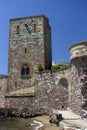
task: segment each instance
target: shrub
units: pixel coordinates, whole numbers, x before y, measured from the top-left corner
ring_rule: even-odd
[[[65,69],[67,67],[64,65],[59,64],[61,65],[55,65],[51,67],[52,70],[56,70]]]
[[[51,67],[52,70],[56,70],[60,69],[60,66],[56,65],[55,65]]]
[[[37,67],[38,71],[43,71],[43,68],[41,64],[40,63]]]

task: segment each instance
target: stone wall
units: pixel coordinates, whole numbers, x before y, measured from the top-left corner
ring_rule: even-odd
[[[69,69],[70,84],[69,97],[70,97],[69,106],[70,109],[74,111],[72,112],[75,112],[79,114],[81,113],[82,106],[81,105],[81,89],[78,84],[79,80],[78,74],[78,70],[77,69],[75,65],[74,67],[73,63]]]
[[[84,59],[84,63],[83,61],[83,57],[79,57],[81,58],[77,58],[73,60],[72,59],[71,67],[69,68],[69,72],[68,75],[69,73],[70,88],[69,86],[70,90],[69,93],[70,101],[69,105],[70,109],[79,114],[82,112],[82,108],[83,109],[87,110],[87,97],[86,99],[87,95],[87,83],[86,85],[87,79],[87,59],[85,56]]]
[[[65,109],[68,107],[75,112],[79,114],[81,114],[82,109],[83,109],[87,110],[87,41],[85,42],[81,42],[70,47],[70,55],[71,63],[68,69],[59,71],[51,72],[46,70],[51,68],[52,58],[51,37],[51,29],[50,27],[48,18],[43,15],[39,15],[41,16],[34,16],[22,18],[12,19],[10,20],[9,49],[8,70],[9,77],[5,76],[0,76],[0,107],[14,108],[46,108]],[[39,74],[39,72],[36,72],[38,63],[42,65],[45,71]]]
[[[22,91],[18,93],[18,91],[13,92],[11,93],[7,93],[6,100],[6,107],[10,107],[12,108],[16,107],[16,108],[20,107],[25,108],[38,108],[42,107],[47,108],[47,107],[49,108],[62,109],[66,109],[68,106],[68,97],[69,99],[68,94],[69,96],[68,85],[67,87],[61,84],[60,86],[59,83],[60,79],[64,77],[66,78],[67,72],[68,71],[63,72],[65,71],[57,71],[59,72],[55,72],[52,74],[49,72],[42,73],[42,77],[40,74],[36,73],[35,74],[33,78],[29,79],[28,80],[30,87],[27,88],[25,93],[25,89]],[[26,83],[26,81],[28,79],[24,79]],[[67,81],[68,83],[68,78]]]
[[[69,104],[71,109],[75,112],[79,114],[82,112],[82,108],[83,109],[87,110],[87,42],[85,41],[86,42],[81,42],[73,45],[73,46],[70,47],[70,53],[71,63],[71,67],[69,69],[69,74],[68,72],[70,79],[70,86],[71,84],[70,91],[70,104]]]
[[[52,65],[52,51],[51,38],[51,27],[48,25],[49,21],[50,20],[46,19],[44,21],[44,44],[45,58],[45,67],[46,69],[50,69]]]
[[[30,87],[29,83],[27,81],[29,80],[26,80],[27,83],[24,82],[26,81],[22,79],[24,78],[28,78],[33,77],[33,74],[36,69],[37,71],[37,65],[40,64],[42,65],[44,69],[49,69],[51,66],[52,60],[51,37],[51,32],[49,23],[48,18],[42,15],[38,16],[35,16],[22,18],[12,19],[10,20],[10,24],[9,47],[9,55],[8,64],[9,62],[8,69],[9,76],[8,81],[8,86],[7,90],[8,92],[18,90],[22,88],[29,87]],[[22,69],[25,68],[26,65],[29,69],[29,74],[23,74]],[[48,44],[48,47],[44,47],[47,46]],[[46,49],[47,48],[49,49]]]
[[[79,60],[75,59],[77,60],[72,61],[71,65],[67,70],[57,71],[52,73],[50,72],[42,72],[42,77],[39,72],[36,72],[33,77],[29,79],[23,79],[23,82],[27,83],[26,81],[28,80],[29,86],[12,92],[6,92],[7,82],[7,77],[1,78],[0,79],[0,89],[1,87],[0,96],[0,107],[12,108],[16,107],[14,108],[50,108],[61,109],[65,109],[68,107],[74,112],[81,114],[82,110],[83,109],[87,110],[87,102],[86,98],[87,93],[86,88],[87,90],[86,83],[87,81],[86,76],[87,78],[86,60],[84,65]],[[83,68],[80,67],[82,66]],[[85,60],[87,59],[83,59]],[[76,62],[78,61],[78,63]]]
[[[5,106],[5,94],[7,86],[7,76],[0,76],[0,108],[6,107]]]
[[[80,76],[79,83],[78,84],[81,89],[81,101],[82,109],[83,109],[87,110],[87,58],[85,57],[81,59],[79,59],[83,61],[84,59],[84,65],[82,62],[81,65],[82,65],[80,71]]]

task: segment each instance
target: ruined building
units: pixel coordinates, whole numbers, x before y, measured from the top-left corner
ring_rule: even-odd
[[[70,47],[70,59],[71,59],[69,67],[65,70],[59,70],[54,72],[48,71],[43,71],[41,76],[37,70],[37,65],[41,64],[43,66],[44,70],[51,70],[52,60],[51,35],[51,27],[50,27],[48,18],[43,15],[39,15],[41,16],[34,16],[22,18],[12,19],[10,20],[9,43],[9,47],[8,68],[8,76],[4,75],[0,75],[0,107],[13,108],[40,108],[42,107],[47,108],[64,109],[69,108],[73,111],[80,114],[82,110],[83,109],[87,110],[87,42],[82,42],[75,44]]]

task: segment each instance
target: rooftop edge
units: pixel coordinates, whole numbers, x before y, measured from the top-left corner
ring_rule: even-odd
[[[74,47],[82,44],[87,44],[87,41],[81,41],[77,43],[76,43],[69,47],[69,50]]]
[[[45,15],[37,15],[35,16],[29,16],[25,17],[15,18],[10,19],[10,21],[12,21],[24,19],[31,18],[35,18],[44,17],[48,19]]]

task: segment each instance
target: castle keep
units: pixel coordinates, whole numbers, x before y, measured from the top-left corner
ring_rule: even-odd
[[[42,65],[44,69],[50,69],[51,67],[52,60],[51,40],[51,31],[48,19],[44,16],[34,16],[36,17],[31,17],[15,19],[11,19],[10,22],[10,29],[9,46],[9,57],[8,74],[9,74],[7,91],[13,91],[21,88],[29,87],[28,79],[32,77],[35,70],[37,70],[37,65],[41,64]]]
[[[51,27],[50,27],[48,18],[43,15],[38,15],[40,16],[34,16],[22,18],[12,19],[10,20],[9,43],[9,48],[8,69],[8,76],[4,75],[0,75],[0,107],[13,108],[47,108],[64,109],[69,108],[73,111],[79,114],[83,111],[81,110],[87,110],[87,41],[83,42],[77,43],[71,46],[70,49],[70,64],[68,68],[66,69],[60,70],[54,71],[56,72],[47,71],[45,70],[50,70],[52,65],[52,57],[51,36]],[[42,72],[42,77],[37,70],[37,67],[40,63],[43,67],[45,71]]]

